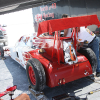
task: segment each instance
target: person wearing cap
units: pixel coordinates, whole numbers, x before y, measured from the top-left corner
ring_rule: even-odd
[[[77,27],[75,28],[77,32],[78,30],[78,41],[77,39],[78,43],[79,47],[78,45],[78,49],[80,49],[80,47],[82,47],[84,43],[84,41],[87,41],[88,45],[88,47],[92,49],[94,52],[97,58],[97,63],[96,76],[99,77],[100,77],[100,67],[99,54],[99,38],[97,37],[96,36],[94,33],[87,28],[83,27]],[[79,46],[80,43],[82,44],[80,45]]]

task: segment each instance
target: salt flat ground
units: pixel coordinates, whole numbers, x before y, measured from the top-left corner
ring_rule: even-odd
[[[29,84],[27,78],[26,71],[25,69],[20,66],[22,65],[20,65],[8,56],[6,54],[6,59],[4,60],[0,60],[0,92],[2,92],[7,89],[6,88],[10,86],[17,85],[17,90],[15,90],[15,95],[14,93],[13,98],[17,97],[19,95],[24,92],[25,93],[27,93],[30,97],[31,100],[36,100],[34,96],[29,92],[28,88]],[[77,80],[66,84],[58,87],[50,88],[46,86],[44,90],[43,91],[46,97],[50,100],[52,100],[52,97],[58,95],[65,93],[67,93],[72,96],[77,96],[81,98],[85,98],[86,97],[86,93],[87,93],[93,90],[100,89],[100,81],[96,82],[94,82],[91,80],[86,78],[82,78],[82,79]],[[92,94],[87,96],[88,98],[88,100],[100,100],[100,91],[96,92]],[[2,97],[4,100],[8,100],[10,99],[8,95],[6,95]]]

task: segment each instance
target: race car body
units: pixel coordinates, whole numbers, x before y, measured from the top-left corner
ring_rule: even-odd
[[[20,64],[26,69],[26,64],[29,59],[32,58],[30,54],[27,52],[34,50],[30,47],[32,46],[32,41],[30,36],[22,36],[17,42],[15,46],[13,47],[9,47],[5,48],[7,52],[8,49],[9,53],[8,53],[10,57],[11,55],[11,58],[18,62]]]
[[[59,19],[44,21],[39,24],[38,30],[37,37],[29,36],[23,36],[20,38],[15,46],[7,49],[6,47],[5,51],[9,51],[9,55],[16,61],[23,66],[26,70],[28,78],[30,84],[34,90],[39,91],[44,89],[45,84],[50,87],[53,87],[61,85],[75,80],[80,78],[85,77],[91,74],[95,71],[97,64],[96,56],[92,50],[88,48],[84,49],[80,52],[77,52],[77,33],[75,29],[75,27],[87,26],[90,25],[94,24],[98,26],[99,26],[99,21],[97,17],[97,15],[88,15],[90,16],[73,17],[69,18]],[[60,31],[68,28],[73,28],[71,37],[60,37]],[[44,33],[48,33],[48,36],[39,37],[39,36]],[[54,36],[53,34],[54,32]]]

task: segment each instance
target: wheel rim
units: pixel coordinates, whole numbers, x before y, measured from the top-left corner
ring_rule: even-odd
[[[29,77],[33,85],[36,85],[36,80],[34,71],[32,67],[30,65],[28,69],[29,75]]]

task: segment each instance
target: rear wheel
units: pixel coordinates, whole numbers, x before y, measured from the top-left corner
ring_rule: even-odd
[[[28,76],[28,80],[31,86],[34,90],[39,91],[43,90],[46,83],[46,81],[45,72],[43,67],[39,60],[38,60],[34,58],[33,58],[29,60],[28,61],[26,66],[27,76]]]
[[[92,50],[91,48],[81,48],[78,52],[84,55],[89,61],[91,65],[93,73],[96,71],[97,65],[97,59],[95,54]]]

